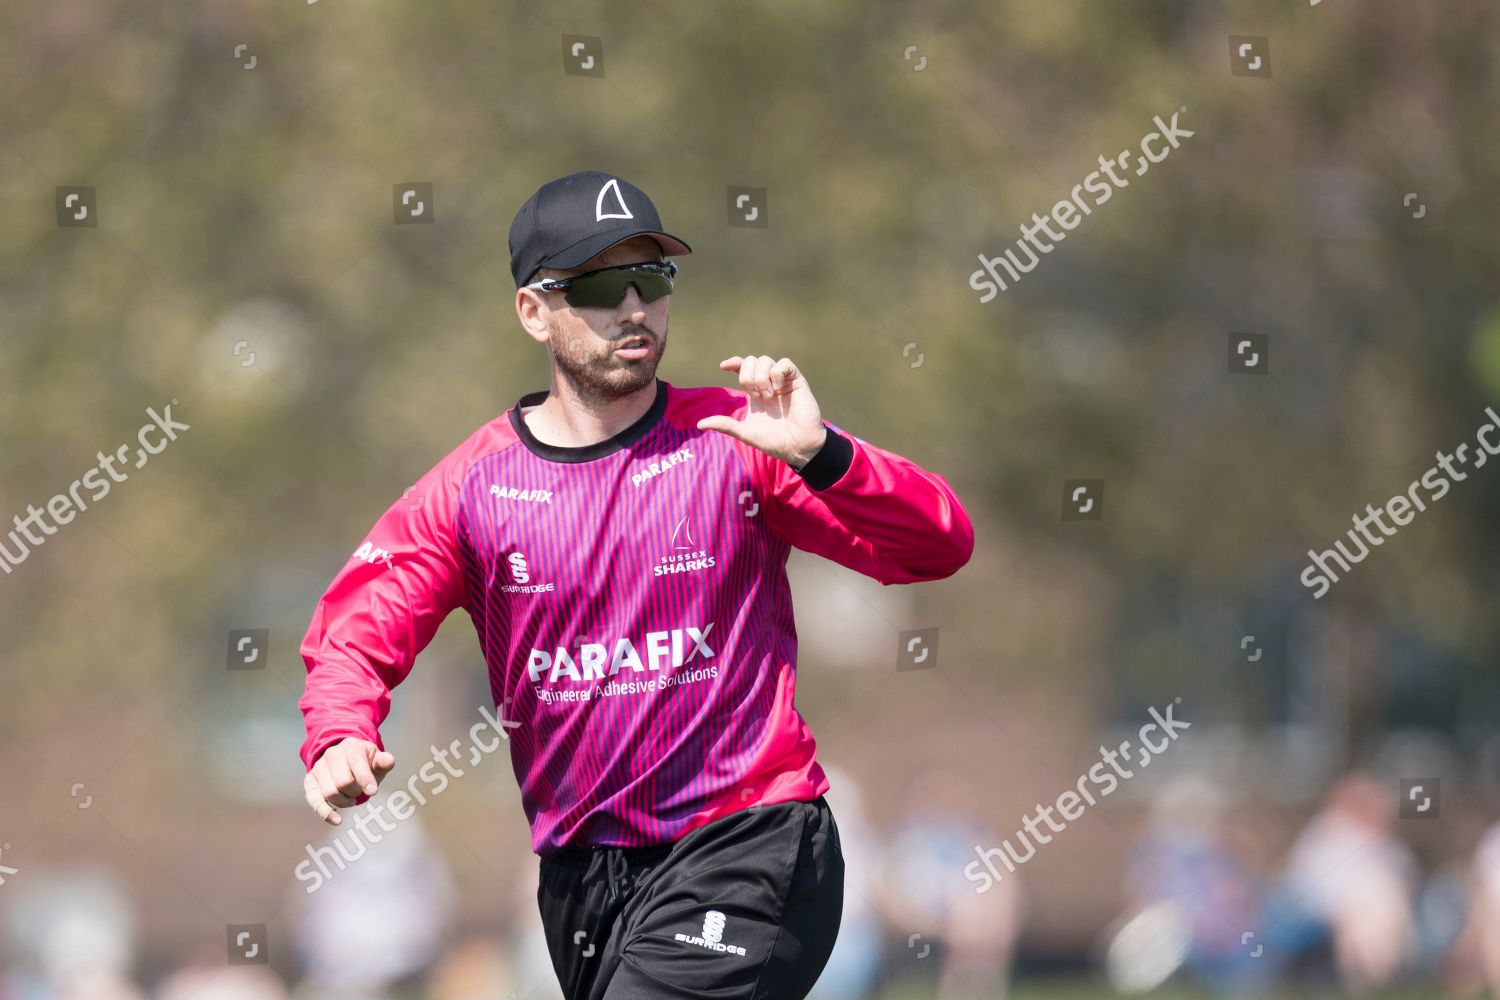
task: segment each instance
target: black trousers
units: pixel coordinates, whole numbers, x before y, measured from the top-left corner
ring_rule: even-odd
[[[787,802],[744,809],[693,830],[674,843],[644,848],[599,847],[566,849],[541,859],[538,902],[553,965],[567,1000],[637,1000],[641,998],[713,998],[799,1000],[811,990],[832,952],[842,915],[844,864],[837,828],[826,800],[821,796],[810,802]]]

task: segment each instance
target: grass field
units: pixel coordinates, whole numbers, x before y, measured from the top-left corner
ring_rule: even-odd
[[[1123,1000],[1123,996],[1098,980],[1084,979],[1053,980],[1016,983],[1003,1000]],[[1258,996],[1255,1000],[1345,1000],[1351,995],[1331,986],[1300,986],[1283,987]],[[1434,986],[1415,985],[1405,989],[1360,995],[1358,1000],[1444,1000],[1449,996]],[[1169,987],[1136,996],[1144,1000],[1219,1000],[1223,995],[1187,988]],[[919,987],[903,988],[893,987],[870,995],[865,1000],[935,1000],[931,988]],[[396,994],[393,1000],[430,1000],[424,994]],[[1485,1000],[1487,994],[1472,994],[1465,1000]]]
[[[1099,981],[1085,980],[1051,980],[1044,982],[1021,982],[1014,985],[1004,1000],[1121,1000],[1122,995]],[[1333,987],[1300,986],[1286,987],[1261,995],[1260,1000],[1343,1000],[1350,995]],[[1402,990],[1360,995],[1360,1000],[1438,1000],[1445,995],[1436,987],[1418,985]],[[1185,988],[1166,987],[1160,990],[1138,995],[1145,1000],[1216,1000],[1216,994]],[[892,990],[878,995],[870,1000],[933,1000],[931,991],[916,990],[905,992]]]

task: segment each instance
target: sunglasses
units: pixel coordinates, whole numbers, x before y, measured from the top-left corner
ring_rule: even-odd
[[[563,291],[565,300],[570,306],[614,308],[623,300],[627,287],[634,284],[643,302],[651,302],[672,293],[677,267],[675,261],[648,262],[602,268],[569,278],[538,281],[523,287],[544,291]]]

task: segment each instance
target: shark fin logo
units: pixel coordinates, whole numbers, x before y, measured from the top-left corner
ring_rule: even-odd
[[[652,567],[653,575],[659,577],[664,575],[708,569],[716,566],[716,557],[700,547],[692,535],[689,514],[685,514],[677,523],[671,535],[669,553],[660,557],[658,564]]]
[[[611,178],[600,190],[596,199],[596,221],[602,221],[606,219],[630,219],[635,218],[624,202],[617,178]],[[611,211],[606,212],[606,195],[612,191],[614,206],[610,206]],[[616,205],[619,211],[612,210]]]
[[[678,523],[674,529],[671,541],[672,550],[693,550],[698,548],[692,538],[689,520],[690,515],[685,515]]]

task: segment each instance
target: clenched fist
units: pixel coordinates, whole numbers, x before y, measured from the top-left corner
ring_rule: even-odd
[[[306,776],[304,782],[306,801],[323,820],[333,826],[341,825],[342,820],[336,809],[354,805],[361,794],[374,795],[380,782],[395,766],[395,757],[390,753],[380,749],[372,742],[351,736],[331,746],[320,756]]]

